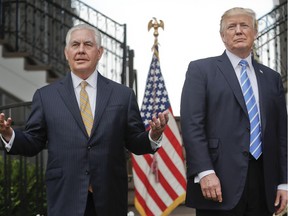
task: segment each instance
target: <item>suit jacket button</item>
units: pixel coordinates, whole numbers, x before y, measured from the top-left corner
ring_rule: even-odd
[[[88,151],[89,150],[92,148],[90,144],[88,147]]]
[[[90,173],[87,169],[85,173],[87,175],[89,175]]]
[[[247,157],[249,156],[249,152],[245,151],[244,150],[243,154],[246,158]]]

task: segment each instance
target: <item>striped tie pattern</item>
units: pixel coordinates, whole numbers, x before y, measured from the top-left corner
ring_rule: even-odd
[[[242,59],[239,63],[239,64],[242,68],[241,69],[240,81],[242,90],[246,105],[249,116],[250,124],[250,152],[256,160],[257,159],[258,159],[262,153],[261,136],[261,130],[259,114],[258,109],[251,84],[247,74],[247,65],[248,65],[247,61],[243,60]]]
[[[93,125],[93,117],[89,101],[89,98],[87,93],[85,89],[88,84],[86,81],[82,81],[81,83],[80,100],[80,109],[82,118],[88,134],[90,137],[92,127]]]
[[[90,138],[90,136],[93,125],[93,117],[90,105],[89,98],[89,97],[86,90],[85,89],[88,84],[86,81],[82,81],[81,83],[80,98],[80,109],[82,118],[87,132]],[[89,192],[93,193],[93,190],[91,185],[89,185],[88,190]]]

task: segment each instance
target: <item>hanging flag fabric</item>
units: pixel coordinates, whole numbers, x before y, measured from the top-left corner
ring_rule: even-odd
[[[146,130],[150,130],[149,120],[155,115],[166,110],[169,110],[169,121],[163,134],[162,143],[161,141],[162,147],[154,154],[148,154],[139,156],[132,154],[133,175],[135,191],[135,207],[142,216],[164,216],[168,215],[180,204],[185,200],[186,190],[186,174],[184,164],[184,160],[181,136],[175,119],[172,110],[162,74],[161,73],[158,51],[158,46],[154,44],[154,50],[152,60],[147,78],[143,101],[141,109],[141,116],[146,129]]]

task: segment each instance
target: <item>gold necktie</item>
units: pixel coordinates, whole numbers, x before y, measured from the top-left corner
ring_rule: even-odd
[[[82,118],[88,134],[90,137],[92,127],[93,125],[93,117],[89,101],[89,98],[87,93],[85,89],[88,84],[86,81],[82,81],[81,83],[80,100],[80,109]],[[88,191],[93,192],[92,186],[90,184],[88,190]]]
[[[88,84],[86,81],[82,81],[81,83],[80,100],[80,105],[81,115],[88,134],[90,137],[92,126],[93,128],[93,117],[89,101],[89,98],[87,93],[85,89]]]

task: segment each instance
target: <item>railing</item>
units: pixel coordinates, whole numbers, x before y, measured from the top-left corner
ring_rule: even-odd
[[[268,66],[281,73],[283,83],[286,83],[286,87],[287,89],[287,1],[274,8],[272,11],[258,19],[258,36],[256,42],[256,52],[258,56],[260,62]]]
[[[101,13],[91,12],[89,7],[80,1],[73,1],[72,4],[75,10],[65,6],[64,1],[59,1],[57,4],[47,0],[21,1],[11,1],[0,0],[0,13],[3,14],[0,18],[0,37],[4,36],[5,39],[13,42],[12,50],[29,52],[35,55],[43,55],[40,60],[46,59],[43,63],[55,64],[54,66],[59,66],[59,73],[64,73],[63,55],[64,37],[69,26],[67,22],[71,24],[80,21],[84,21],[100,27],[102,34],[109,31],[113,25],[113,20],[104,18]],[[33,216],[37,214],[46,215],[46,196],[44,180],[44,174],[47,158],[47,154],[44,150],[36,156],[31,158],[8,155],[0,144],[0,210],[0,215],[11,216]],[[256,48],[262,62],[281,72],[284,81],[287,80],[287,53],[279,52],[279,48],[285,46],[287,51],[287,44],[281,42],[279,38],[285,36],[285,30],[287,38],[287,2],[286,2],[258,20],[260,29]],[[107,56],[101,65],[107,76],[115,80],[120,79],[123,84],[128,80],[130,88],[133,83],[130,79],[123,75],[126,67],[126,60],[123,56],[133,56],[133,51],[123,54],[125,51],[117,48],[120,44],[115,33],[111,38],[108,33],[104,42],[107,51],[118,60],[112,64]],[[0,107],[0,111],[13,118],[13,127],[23,127],[30,112],[30,108],[31,102],[27,103],[21,103]],[[7,18],[12,24],[17,20],[8,11],[11,6],[14,10],[18,8],[25,19],[25,13],[32,13],[35,21],[21,20],[22,24],[18,23],[16,27],[7,28]],[[45,19],[48,26],[53,24],[55,31],[48,32],[49,29],[32,27],[39,24]],[[38,31],[42,29],[43,33],[42,38],[40,33],[28,36],[28,30],[31,31]],[[50,47],[41,47],[45,40],[51,41]],[[108,45],[115,46],[118,52],[114,52]],[[46,5],[43,10],[38,8],[39,4]],[[286,59],[286,67],[283,62],[279,64],[283,59],[283,54]],[[59,56],[56,58],[52,56],[52,51]],[[84,20],[85,14],[95,14],[89,16]],[[55,14],[48,13],[51,9]],[[107,66],[117,64],[117,67]],[[55,46],[62,41],[62,45]],[[31,47],[34,42],[37,46]],[[129,73],[129,76],[136,74]],[[75,16],[75,11],[79,12]],[[264,28],[262,23],[266,23]],[[120,61],[125,63],[118,64]],[[27,38],[25,39],[25,34],[27,34]]]
[[[122,25],[98,11],[79,0],[72,0],[72,8],[76,11],[77,15],[80,19],[84,20],[94,26],[97,26],[104,36],[102,42],[104,47],[106,47],[106,51],[104,54],[104,59],[100,63],[99,70],[105,72],[105,76],[113,80],[117,80],[122,83],[128,85],[127,79],[130,78],[125,74],[125,69],[130,67],[126,62],[125,55],[128,59],[132,57],[128,55],[129,49],[127,46],[126,37],[127,33],[126,24]],[[109,58],[108,59],[108,55],[111,55],[115,57],[115,59]],[[124,73],[119,73],[119,71],[124,71]]]
[[[8,155],[1,144],[0,149],[1,154],[0,159],[0,215],[11,216],[36,216],[36,214],[47,215],[46,204],[46,193],[44,179],[44,169],[46,165],[46,153],[44,150],[36,156],[30,158],[19,156]],[[22,128],[26,119],[30,112],[30,103],[18,103],[20,104],[1,107],[0,110],[0,114],[2,111],[5,115],[10,116],[14,119],[13,124],[13,128]]]
[[[38,64],[48,66],[50,72],[55,78],[64,76],[69,70],[64,54],[65,41],[66,33],[71,26],[80,23],[86,23],[94,26],[98,28],[102,34],[103,47],[105,51],[99,65],[99,71],[105,76],[120,83],[127,85],[131,82],[127,79],[134,76],[126,75],[128,73],[135,73],[134,69],[129,67],[129,61],[133,61],[133,56],[129,56],[129,48],[126,41],[126,24],[120,24],[79,0],[65,0],[61,1],[43,0],[0,0],[0,9],[1,13],[0,22],[0,38],[6,43],[8,51],[28,53],[32,64]]]
[[[12,52],[24,53],[28,58],[30,64],[49,66],[50,74],[56,78],[64,76],[68,70],[69,71],[63,51],[64,51],[66,33],[71,26],[78,23],[86,23],[95,26],[99,29],[103,36],[102,40],[105,51],[98,68],[103,75],[113,80],[123,84],[137,89],[136,73],[133,67],[133,59],[134,55],[133,50],[130,50],[126,43],[126,25],[121,25],[113,20],[78,0],[65,0],[61,1],[45,0],[0,0],[0,37],[2,44],[4,40],[6,50]],[[2,145],[0,146],[0,215],[11,216],[22,216],[47,215],[46,194],[44,176],[47,158],[47,150],[43,151],[36,156],[30,158],[19,156],[8,155]],[[13,128],[23,128],[27,118],[30,113],[31,102],[5,106],[0,107],[0,113],[3,112],[7,116],[11,116],[13,120]]]
[[[44,174],[47,163],[48,154],[47,149],[43,150],[36,156],[28,158],[29,157],[11,155],[7,154],[6,151],[2,145],[0,145],[0,200],[0,216],[26,216],[47,215],[46,191]],[[24,103],[19,103],[0,107],[0,113],[4,113],[6,117],[10,116],[13,121],[12,128],[23,128],[31,110],[31,102],[26,102]],[[130,156],[130,154],[127,150],[127,166],[129,185],[129,190],[131,190],[133,185],[132,178],[132,170]],[[130,200],[132,200],[131,196]]]

